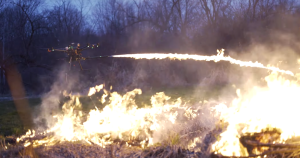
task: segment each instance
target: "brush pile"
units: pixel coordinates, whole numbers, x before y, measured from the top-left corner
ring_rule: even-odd
[[[212,157],[217,158],[241,157],[246,157],[244,158],[253,157],[260,157],[285,158],[289,158],[300,157],[300,138],[298,137],[294,137],[289,139],[284,142],[280,143],[276,143],[281,141],[280,140],[280,136],[281,134],[280,130],[276,129],[267,129],[259,133],[247,133],[241,136],[240,139],[240,143],[246,148],[248,155],[249,156],[225,156],[218,154],[212,154]]]

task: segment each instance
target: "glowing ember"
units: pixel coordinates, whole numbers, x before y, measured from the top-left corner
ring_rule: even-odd
[[[160,53],[146,54],[135,54],[115,55],[111,56],[114,57],[130,58],[139,59],[164,59],[168,58],[173,59],[184,60],[191,59],[199,61],[212,61],[216,62],[223,61],[227,61],[231,63],[232,64],[236,64],[242,67],[254,67],[266,69],[273,71],[279,72],[291,75],[293,76],[294,74],[290,71],[281,70],[281,69],[274,67],[264,66],[263,64],[256,62],[249,61],[247,62],[234,59],[229,56],[224,56],[224,49],[220,49],[222,50],[217,50],[218,54],[217,55],[209,56],[198,55],[180,54],[164,54]]]

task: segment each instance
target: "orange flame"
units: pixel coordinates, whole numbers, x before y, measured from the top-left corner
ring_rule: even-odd
[[[90,144],[92,143],[100,145],[102,147],[112,143],[112,140],[117,138],[123,140],[138,137],[142,139],[140,143],[142,147],[153,144],[154,139],[151,133],[158,130],[164,130],[165,128],[163,124],[174,124],[177,118],[178,110],[182,110],[195,115],[193,111],[184,105],[181,105],[181,100],[179,99],[172,104],[166,104],[166,101],[171,98],[162,93],[158,93],[151,97],[151,101],[152,107],[138,108],[133,98],[137,95],[143,92],[139,89],[135,89],[134,91],[128,92],[123,96],[115,92],[111,93],[108,104],[101,110],[96,107],[88,113],[86,120],[81,120],[84,116],[83,112],[79,110],[74,110],[82,107],[78,97],[74,96],[70,96],[71,100],[63,105],[63,113],[54,116],[57,120],[55,125],[51,128],[43,133],[41,134],[54,133],[54,136],[34,142],[32,146],[46,145],[48,146],[58,141],[84,141]],[[36,136],[35,131],[29,131],[17,140],[20,141]],[[88,96],[90,96],[99,91],[104,87],[102,85],[90,88]],[[25,142],[25,147],[31,144],[30,142]],[[184,117],[190,118],[190,116],[184,113]],[[99,102],[103,102],[103,98],[101,98]],[[103,96],[106,97],[107,93]]]
[[[248,96],[244,96],[240,95],[240,91],[237,91],[240,97],[233,101],[231,107],[222,107],[222,115],[221,119],[228,124],[227,129],[220,136],[222,138],[211,147],[217,153],[219,153],[225,156],[248,156],[246,149],[240,144],[239,138],[246,133],[258,133],[267,128],[273,128],[280,129],[281,132],[280,139],[272,143],[283,143],[288,139],[300,135],[300,128],[296,124],[299,119],[299,99],[298,95],[300,92],[300,85],[295,81],[287,80],[281,77],[277,73],[273,73],[265,78],[268,84],[268,89],[255,88],[251,91],[255,91],[254,95]],[[255,154],[261,154],[260,152]]]

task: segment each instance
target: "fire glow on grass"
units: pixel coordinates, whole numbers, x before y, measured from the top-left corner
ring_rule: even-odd
[[[114,57],[125,58],[144,59],[167,59],[165,58],[173,59],[184,60],[191,59],[199,61],[212,61],[216,62],[223,61],[227,61],[231,63],[232,64],[236,64],[242,67],[254,67],[261,68],[273,71],[278,72],[284,73],[290,75],[295,75],[290,71],[288,71],[282,70],[276,67],[266,66],[263,65],[263,64],[256,62],[249,61],[247,62],[234,59],[229,56],[224,56],[224,49],[220,49],[222,50],[217,50],[218,54],[217,55],[207,56],[199,55],[179,54],[164,54],[160,53],[142,54],[133,54],[115,55],[111,56]]]

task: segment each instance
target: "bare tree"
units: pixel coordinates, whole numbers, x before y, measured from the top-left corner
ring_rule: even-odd
[[[85,22],[83,13],[82,9],[82,5],[79,9],[70,1],[66,0],[62,0],[56,5],[55,5],[53,9],[48,9],[44,11],[44,13],[47,19],[48,26],[51,30],[51,34],[52,34],[54,38],[50,40],[55,43],[54,47],[60,44],[63,45],[67,45],[71,43],[72,42],[79,42],[81,33],[82,33]]]
[[[182,36],[186,37],[187,36],[187,32],[188,30],[192,31],[193,29],[194,22],[200,18],[197,18],[197,6],[199,5],[198,1],[194,0],[179,0],[179,2],[175,4],[176,12],[175,17],[178,18],[179,23],[178,26],[176,26],[178,30],[180,30]]]
[[[125,29],[130,25],[129,22],[130,19],[127,19],[127,15],[124,13],[124,9],[126,10],[127,8],[126,3],[121,1],[113,0],[105,0],[97,3],[94,12],[95,21],[97,22],[96,31],[97,33],[103,37],[101,40],[107,46],[106,50],[109,52],[115,52],[119,46],[119,44],[123,44],[125,42],[120,42],[126,38],[125,34],[126,30]]]
[[[6,43],[3,47],[3,51],[5,45],[5,58],[1,59],[1,64],[2,74],[6,74],[6,68],[12,65],[17,65],[23,69],[27,69],[33,67],[37,67],[50,70],[50,68],[37,60],[36,52],[33,47],[38,39],[34,39],[38,31],[43,28],[40,23],[44,18],[39,14],[38,9],[41,3],[41,0],[20,0],[11,2],[6,6],[4,11],[6,15],[4,19],[5,21],[2,30],[5,30],[5,39]],[[32,76],[33,71],[28,71],[27,75]],[[21,46],[25,47],[15,47],[16,45]],[[26,76],[24,81],[25,83],[27,78]]]
[[[163,33],[167,31],[170,31],[171,27],[171,19],[174,14],[175,7],[178,2],[179,4],[179,0],[154,0],[152,1],[148,0],[144,0],[145,6],[145,8],[147,12],[146,17],[148,21],[158,29],[160,33]]]
[[[231,0],[199,0],[202,8],[205,13],[206,19],[208,24],[214,28],[217,27],[219,18],[226,16],[226,14],[224,14],[226,11],[226,9],[229,9],[231,5]]]
[[[36,30],[40,29],[36,23],[38,23],[41,17],[40,17],[36,15],[36,11],[41,3],[40,0],[30,0],[32,1],[24,0],[19,0],[17,3],[13,2],[12,3],[17,6],[21,9],[22,13],[24,13],[24,22],[22,27],[26,30],[21,34],[25,49],[25,53],[27,57],[29,56],[30,48],[32,44],[33,40],[33,37],[36,31]],[[29,27],[28,28],[27,23],[29,23]]]

